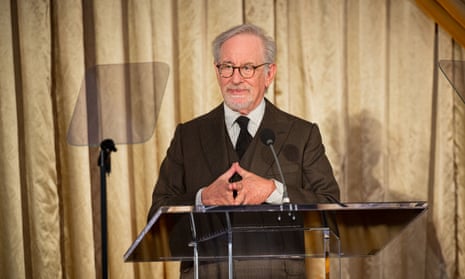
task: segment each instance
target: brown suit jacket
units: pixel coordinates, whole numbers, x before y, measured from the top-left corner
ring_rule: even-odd
[[[265,127],[274,131],[276,138],[274,145],[286,182],[291,203],[304,204],[323,202],[331,202],[339,198],[339,188],[333,174],[331,166],[325,154],[325,150],[318,127],[314,124],[283,112],[266,100],[266,107],[263,120],[251,144],[240,163],[243,168],[263,177],[281,180],[280,176],[269,147],[260,142],[260,133]],[[149,212],[149,217],[153,215],[161,205],[193,205],[195,201],[195,196],[200,188],[207,186],[228,169],[237,159],[225,127],[224,112],[222,103],[210,112],[186,123],[178,125],[174,136],[160,169],[159,177],[154,189],[152,206]]]

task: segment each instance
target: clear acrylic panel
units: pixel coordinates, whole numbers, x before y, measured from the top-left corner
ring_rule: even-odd
[[[127,144],[142,143],[148,140],[153,134],[160,109],[169,73],[169,66],[161,62],[146,62],[144,63],[133,63],[98,65],[87,70],[83,80],[68,131],[67,140],[69,144],[80,146],[97,146],[105,139],[111,139],[118,144]]]
[[[465,104],[465,61],[455,60],[440,60],[439,63],[439,67],[443,73],[454,89],[456,93]]]

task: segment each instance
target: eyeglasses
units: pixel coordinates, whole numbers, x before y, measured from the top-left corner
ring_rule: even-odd
[[[257,68],[270,64],[271,63],[265,63],[255,66],[251,64],[247,64],[239,66],[234,66],[230,64],[217,64],[216,66],[219,72],[219,75],[223,78],[228,78],[232,76],[233,76],[235,68],[236,70],[237,68],[239,72],[242,77],[246,79],[251,78],[253,77]]]

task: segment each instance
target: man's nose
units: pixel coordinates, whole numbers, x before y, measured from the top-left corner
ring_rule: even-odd
[[[233,83],[241,83],[243,80],[244,79],[240,73],[240,72],[239,68],[238,68],[234,69],[234,70],[233,74],[231,78]]]

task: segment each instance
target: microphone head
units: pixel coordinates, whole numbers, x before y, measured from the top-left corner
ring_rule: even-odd
[[[273,131],[270,129],[266,128],[261,131],[260,138],[263,144],[267,145],[271,145],[274,144],[275,140],[275,135]]]

